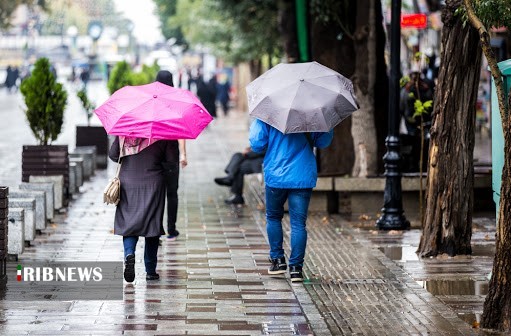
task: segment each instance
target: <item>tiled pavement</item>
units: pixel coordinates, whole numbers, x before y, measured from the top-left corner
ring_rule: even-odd
[[[309,239],[306,267],[307,281],[303,284],[291,284],[287,277],[273,278],[267,275],[267,244],[264,227],[264,215],[255,192],[247,194],[248,206],[232,207],[222,204],[228,190],[211,182],[215,176],[220,176],[230,155],[246,146],[247,120],[242,115],[234,115],[215,121],[197,140],[188,142],[189,165],[182,173],[179,192],[180,196],[178,231],[182,232],[177,241],[164,241],[159,253],[159,272],[163,279],[148,284],[144,279],[142,253],[137,253],[137,279],[133,285],[125,284],[124,301],[28,302],[0,301],[0,334],[11,335],[41,334],[52,335],[263,335],[395,335],[406,334],[465,335],[476,334],[475,330],[456,316],[454,312],[420,286],[397,265],[337,217],[326,217],[323,213],[312,214],[308,225]],[[21,257],[22,264],[36,259],[51,260],[118,260],[122,258],[122,238],[112,235],[114,207],[101,204],[101,193],[108,176],[114,175],[112,164],[108,172],[100,171],[86,184],[65,213],[60,215]]]

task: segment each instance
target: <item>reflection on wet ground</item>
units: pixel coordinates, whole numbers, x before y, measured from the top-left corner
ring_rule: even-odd
[[[422,287],[453,309],[461,319],[474,326],[479,324],[485,297],[488,292],[488,278],[492,267],[495,250],[495,219],[494,214],[489,213],[474,217],[472,241],[472,255],[451,257],[445,256],[440,256],[433,258],[420,259],[416,253],[421,235],[421,230],[416,228],[408,231],[380,231],[375,228],[374,219],[354,221],[353,229],[365,239],[373,244],[373,246],[399,265]]]
[[[481,295],[485,296],[488,292],[488,281],[479,281],[470,279],[446,280],[436,279],[432,279],[434,280],[417,281],[417,283],[434,295]]]

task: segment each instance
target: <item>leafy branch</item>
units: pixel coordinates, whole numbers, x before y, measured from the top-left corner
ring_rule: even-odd
[[[77,92],[77,96],[80,100],[83,107],[86,113],[87,119],[87,125],[90,126],[90,119],[91,119],[93,115],[93,111],[95,110],[96,106],[93,102],[89,100],[85,88],[82,88],[81,90]]]

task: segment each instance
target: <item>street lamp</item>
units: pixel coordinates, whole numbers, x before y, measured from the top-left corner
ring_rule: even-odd
[[[385,182],[383,215],[375,222],[379,229],[384,230],[400,230],[409,229],[411,223],[405,218],[402,203],[401,177],[400,166],[400,161],[399,117],[399,87],[400,65],[400,38],[401,0],[392,0],[391,25],[390,39],[391,47],[391,57],[389,87],[389,113],[388,134],[386,140],[387,153],[384,156],[386,183]]]

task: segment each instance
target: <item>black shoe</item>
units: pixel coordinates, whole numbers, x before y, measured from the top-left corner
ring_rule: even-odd
[[[125,261],[124,277],[125,281],[130,282],[130,283],[134,281],[135,277],[135,256],[134,254],[130,254],[126,256]]]
[[[178,232],[180,231],[174,230],[174,232],[168,234],[167,237],[168,240],[172,241],[176,240],[180,233]]]
[[[232,204],[236,205],[240,204],[244,204],[244,198],[240,195],[234,195],[223,201],[227,204]]]
[[[283,274],[285,273],[287,269],[287,265],[285,259],[285,257],[280,257],[282,258],[270,259],[269,260],[272,264],[268,271],[268,274],[273,275],[279,274]]]
[[[290,266],[290,270],[289,270],[291,281],[292,282],[303,282],[303,276],[302,267],[300,266]]]
[[[146,276],[146,280],[159,280],[160,277],[158,273],[153,273],[155,274],[147,274]]]
[[[231,178],[227,177],[218,177],[214,179],[215,183],[219,184],[217,185],[228,186],[232,186],[233,181],[232,180]]]

